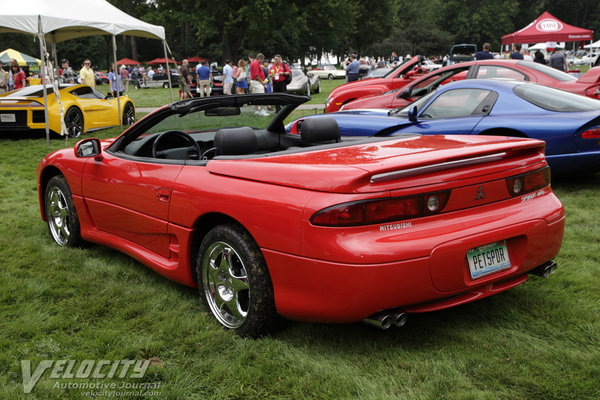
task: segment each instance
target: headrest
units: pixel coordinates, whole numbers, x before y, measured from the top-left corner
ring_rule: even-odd
[[[214,145],[217,149],[217,155],[242,155],[256,153],[258,143],[257,138],[251,127],[240,127],[238,128],[226,128],[218,130],[214,138]]]
[[[334,118],[326,117],[321,118],[307,118],[302,121],[301,130],[301,141],[307,145],[333,141],[338,142],[341,142],[339,128],[336,120]]]

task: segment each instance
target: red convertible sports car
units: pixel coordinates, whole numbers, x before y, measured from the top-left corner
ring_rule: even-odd
[[[469,79],[478,79],[501,78],[520,81],[528,81],[597,99],[600,99],[600,67],[593,68],[579,78],[542,64],[518,60],[483,60],[457,64],[445,67],[421,77],[413,82],[398,90],[378,95],[363,97],[344,105],[343,110],[370,108],[395,108],[402,107],[433,91],[439,86],[458,80]]]
[[[259,336],[273,329],[279,316],[298,320],[344,323],[364,320],[384,328],[405,323],[407,314],[439,310],[487,297],[523,283],[529,274],[550,275],[563,238],[564,208],[552,191],[542,141],[521,138],[414,135],[341,139],[335,119],[306,119],[299,135],[285,133],[284,119],[310,97],[287,94],[263,94],[190,99],[166,106],[143,118],[114,140],[84,139],[73,148],[60,150],[45,157],[38,166],[38,187],[42,218],[47,222],[52,239],[61,246],[76,246],[83,240],[109,246],[129,254],[158,273],[181,284],[198,287],[203,303],[221,325],[245,336]],[[267,105],[283,106],[274,117],[263,117]]]
[[[427,69],[423,68],[421,64],[423,60],[421,56],[416,56],[393,69],[381,78],[376,78],[351,82],[340,86],[334,89],[327,98],[325,112],[334,112],[339,110],[341,106],[349,102],[358,98],[370,95],[379,95],[391,90],[400,88],[417,78],[429,72]]]

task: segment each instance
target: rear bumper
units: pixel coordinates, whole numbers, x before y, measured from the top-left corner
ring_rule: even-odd
[[[559,253],[564,231],[564,210],[556,199],[555,207],[546,210],[548,219],[538,218],[522,221],[512,221],[509,209],[505,221],[482,223],[480,218],[474,219],[478,225],[478,233],[474,234],[472,227],[465,227],[463,236],[456,232],[453,240],[443,240],[432,231],[427,255],[394,262],[363,264],[352,264],[319,260],[263,249],[273,283],[276,305],[279,313],[286,318],[319,322],[337,322],[342,323],[359,321],[382,310],[395,309],[410,312],[427,312],[459,305],[495,294],[520,284],[526,280],[528,271],[554,258]],[[510,268],[473,280],[470,275],[466,254],[468,249],[506,239],[511,263]],[[411,245],[409,240],[397,245],[404,248]],[[553,202],[551,194],[546,205]],[[403,254],[397,254],[399,260]]]

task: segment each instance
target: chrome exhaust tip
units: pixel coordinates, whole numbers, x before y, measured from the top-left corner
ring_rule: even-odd
[[[408,316],[406,313],[402,312],[393,313],[387,312],[381,312],[363,320],[367,324],[375,326],[383,330],[389,329],[393,325],[397,327],[402,327],[406,323]]]
[[[555,273],[557,266],[556,262],[550,261],[549,261],[529,271],[529,274],[531,274],[545,278],[547,278],[554,273]]]

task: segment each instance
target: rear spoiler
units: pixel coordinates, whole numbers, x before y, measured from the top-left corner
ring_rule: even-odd
[[[578,83],[585,83],[592,84],[600,82],[600,67],[594,67],[589,70],[578,79],[577,80]]]

